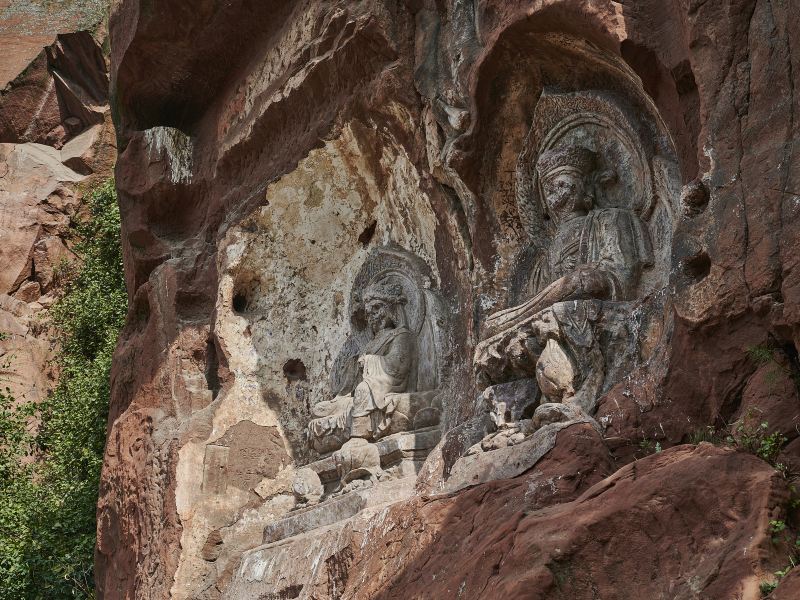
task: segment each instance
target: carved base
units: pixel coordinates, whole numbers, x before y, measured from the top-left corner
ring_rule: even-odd
[[[415,478],[405,478],[396,481],[382,482],[368,489],[357,490],[347,494],[330,499],[321,504],[298,510],[266,526],[264,530],[263,544],[268,545],[320,528],[325,527],[352,517],[366,508],[407,498],[413,493]]]
[[[383,439],[398,433],[418,430],[439,425],[441,410],[441,402],[438,389],[419,392],[391,393],[386,396],[387,405],[385,415],[390,424],[385,429],[374,431],[371,435],[373,440]],[[352,437],[370,438],[370,417],[359,417],[355,419],[348,413],[336,413],[312,420],[307,431],[310,446],[323,455],[339,450]],[[317,435],[313,432],[318,429],[327,432],[323,435]],[[351,407],[347,405],[346,410],[350,411]]]
[[[442,433],[438,427],[430,427],[414,431],[397,433],[383,438],[372,444],[378,451],[381,469],[387,473],[390,478],[400,478],[418,473],[426,457],[439,441]],[[341,482],[334,457],[330,456],[309,464],[307,467],[313,469],[319,476],[328,494],[335,492],[340,487]]]

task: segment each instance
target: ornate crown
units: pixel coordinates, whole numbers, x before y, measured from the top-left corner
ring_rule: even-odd
[[[399,283],[382,280],[380,280],[370,284],[364,292],[362,298],[365,303],[371,300],[379,300],[387,304],[405,304],[407,301],[403,288]]]
[[[565,146],[543,152],[537,160],[536,167],[540,177],[545,178],[552,174],[555,170],[573,170],[578,172],[584,176],[588,176],[596,170],[598,165],[598,154],[595,152],[583,146]]]

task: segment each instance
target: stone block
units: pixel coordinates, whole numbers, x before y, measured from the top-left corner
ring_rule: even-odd
[[[484,405],[489,409],[492,419],[497,427],[526,418],[530,418],[539,402],[540,392],[535,379],[531,378],[524,378],[487,387],[482,394]]]

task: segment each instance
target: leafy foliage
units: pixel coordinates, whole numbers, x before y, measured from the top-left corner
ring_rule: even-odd
[[[773,591],[777,588],[778,584],[776,581],[762,581],[759,586],[759,590],[763,597],[769,596]]]
[[[63,270],[68,274],[63,295],[49,313],[60,344],[56,360],[60,371],[58,386],[40,406],[13,399],[8,391],[0,395],[0,491],[3,499],[0,505],[0,600],[83,598],[93,598],[93,554],[95,542],[95,510],[105,438],[110,388],[109,376],[112,356],[127,307],[119,239],[120,218],[113,181],[106,182],[89,196],[90,219],[79,227],[80,241],[76,248],[82,262],[77,268]]]
[[[765,421],[759,422],[754,410],[750,410],[745,416],[732,426],[726,441],[741,450],[756,455],[777,469],[783,471],[784,467],[777,462],[780,453],[788,439],[779,432],[769,433],[769,423]]]
[[[788,564],[782,569],[774,572],[775,579],[771,581],[762,581],[760,585],[760,590],[763,596],[767,596],[778,587],[779,582],[793,569],[797,566],[800,561],[800,537],[794,534],[785,521],[773,519],[769,523],[768,531],[773,545],[781,545],[788,551],[787,560]]]

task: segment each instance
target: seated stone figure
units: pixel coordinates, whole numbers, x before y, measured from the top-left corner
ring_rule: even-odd
[[[392,419],[399,405],[407,396],[403,392],[413,391],[410,378],[416,351],[416,337],[407,327],[404,306],[406,302],[401,285],[379,281],[370,285],[363,294],[364,308],[373,337],[351,367],[357,371],[355,387],[348,393],[340,395],[331,400],[318,403],[312,408],[312,413],[316,418],[309,423],[307,432],[310,445],[319,452],[330,452],[340,447],[351,437],[375,440],[392,431]]]
[[[589,411],[592,397],[602,383],[604,359],[598,348],[594,329],[603,301],[619,301],[633,299],[643,269],[653,263],[648,231],[635,213],[624,208],[595,208],[595,194],[611,174],[599,168],[597,153],[580,145],[559,147],[541,154],[536,164],[543,199],[542,210],[556,227],[550,246],[540,253],[533,266],[530,279],[532,297],[522,304],[493,314],[485,323],[488,337],[477,346],[474,360],[477,373],[486,385],[535,376],[545,400],[552,403],[572,401],[584,410]],[[582,387],[586,397],[576,399]]]

